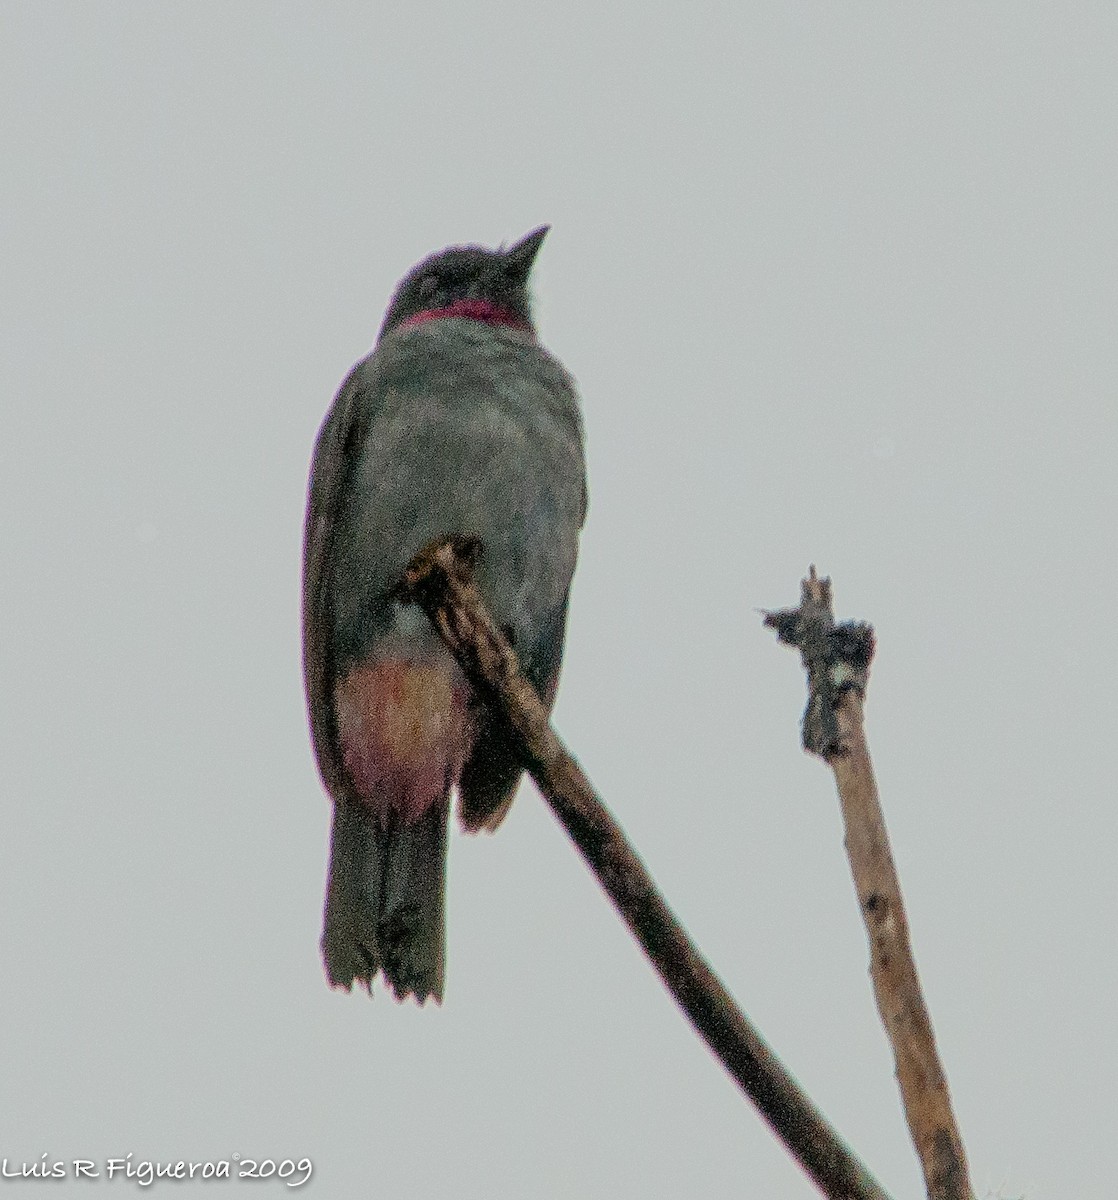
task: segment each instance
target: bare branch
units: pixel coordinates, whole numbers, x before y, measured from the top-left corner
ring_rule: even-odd
[[[521,672],[513,652],[484,607],[472,582],[472,569],[482,548],[475,538],[454,538],[431,544],[410,563],[401,586],[401,596],[422,606],[479,696],[520,737],[526,768],[682,1009],[719,1059],[824,1194],[836,1200],[889,1200],[885,1192],[820,1113],[736,1005],[672,913],[631,846],[577,764],[550,727],[547,711]]]
[[[800,648],[809,681],[809,698],[803,721],[804,748],[824,758],[834,771],[844,819],[846,848],[870,945],[872,980],[876,1003],[892,1047],[907,1121],[922,1165],[929,1200],[973,1200],[964,1148],[952,1111],[948,1089],[913,956],[904,906],[864,732],[863,703],[875,641],[870,625],[834,622],[830,580],[818,578],[813,565],[803,583],[800,608],[766,614],[765,623],[776,629],[780,640]]]

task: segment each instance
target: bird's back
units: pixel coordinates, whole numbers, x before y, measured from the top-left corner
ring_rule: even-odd
[[[338,394],[357,405],[356,427],[359,432],[336,514],[329,573],[331,652],[336,676],[375,648],[430,643],[434,637],[424,618],[393,603],[390,594],[412,556],[435,537],[458,533],[478,535],[485,546],[477,582],[494,616],[527,654],[564,608],[586,503],[580,420],[572,381],[561,366],[526,333],[456,319],[436,321],[387,336],[374,354],[357,365]]]

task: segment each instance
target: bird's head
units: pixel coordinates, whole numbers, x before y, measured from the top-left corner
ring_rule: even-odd
[[[477,246],[450,247],[423,260],[404,277],[394,293],[380,332],[381,337],[397,328],[443,317],[460,317],[531,330],[532,320],[528,280],[532,265],[549,227],[541,226],[508,248],[492,250]]]

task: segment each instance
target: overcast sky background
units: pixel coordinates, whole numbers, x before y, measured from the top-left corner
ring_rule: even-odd
[[[393,284],[416,259],[449,243],[507,241],[550,221],[535,277],[541,337],[580,381],[592,490],[555,719],[693,935],[790,1069],[897,1198],[923,1195],[877,1013],[830,773],[798,749],[803,684],[797,659],[760,628],[755,608],[793,603],[809,562],[834,576],[838,612],[874,622],[879,639],[867,724],[922,974],[979,1196],[1113,1198],[1118,1165],[1115,1011],[1116,562],[1118,9],[1113,4],[623,3],[6,3],[0,9],[0,681],[0,1157],[313,1158],[313,1195],[589,1198],[817,1194],[686,1025],[530,784],[496,838],[452,839],[446,1004],[427,1010],[328,991],[317,954],[329,815],[308,747],[299,668],[299,560],[307,465],[318,424],[342,376],[369,349]],[[50,1195],[90,1194],[71,1179]]]

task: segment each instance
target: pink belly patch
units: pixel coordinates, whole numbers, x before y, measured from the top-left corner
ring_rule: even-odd
[[[386,824],[393,815],[409,824],[445,797],[457,783],[472,744],[472,726],[468,705],[468,690],[452,665],[400,659],[383,659],[365,663],[352,669],[335,687],[334,702],[339,739],[346,771],[357,793]]]

